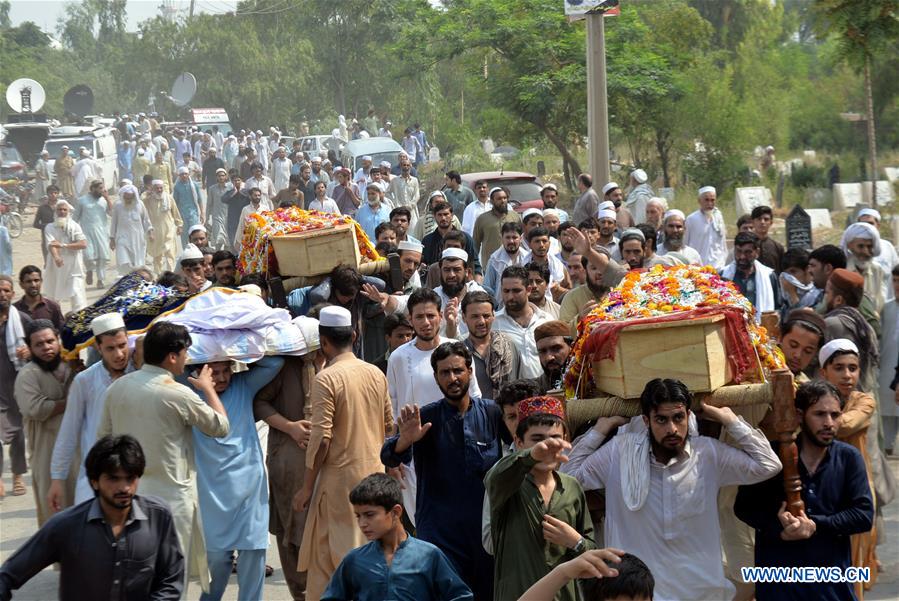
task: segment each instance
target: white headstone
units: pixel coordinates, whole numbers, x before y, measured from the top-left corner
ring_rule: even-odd
[[[674,201],[675,197],[675,192],[674,188],[670,188],[662,187],[659,191],[660,196],[666,199],[670,203]]]
[[[805,209],[811,219],[811,226],[813,230],[819,228],[833,228],[829,209]]]
[[[763,186],[755,187],[744,187],[736,189],[736,208],[738,216],[751,213],[754,208],[758,206],[771,206],[772,195],[769,189]]]
[[[808,161],[812,162],[816,160],[816,151],[814,150],[805,150],[803,153],[805,162],[806,161]]]
[[[882,206],[890,204],[894,201],[894,196],[892,184],[888,181],[884,180],[876,181],[877,191],[877,205]],[[873,206],[872,189],[872,182],[866,181],[862,183],[862,198],[865,203]]]
[[[481,140],[482,149],[487,155],[492,154],[495,148],[494,141],[490,138],[486,138]]]
[[[433,146],[429,149],[428,160],[431,162],[436,162],[440,161],[440,152],[438,147]]]
[[[862,185],[859,183],[842,183],[833,185],[834,197],[833,210],[843,210],[853,208],[858,204],[862,202]]]
[[[899,180],[899,167],[885,167],[884,170],[886,176],[889,181],[892,182]]]

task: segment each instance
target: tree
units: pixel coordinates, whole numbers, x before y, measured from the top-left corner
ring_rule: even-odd
[[[865,96],[865,107],[867,122],[868,149],[870,168],[869,179],[877,181],[876,135],[872,77],[872,64],[875,57],[899,37],[899,0],[816,0],[814,7],[821,19],[819,25],[823,33],[837,36],[839,57],[857,70],[861,70],[864,76]],[[876,206],[876,186],[873,186],[873,201]]]

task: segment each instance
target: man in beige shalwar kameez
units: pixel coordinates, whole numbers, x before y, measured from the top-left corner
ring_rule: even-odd
[[[73,176],[74,161],[69,154],[69,149],[66,145],[61,148],[61,153],[54,163],[54,172],[56,179],[56,184],[60,189],[60,193],[62,197],[70,200],[75,200],[74,174]]]
[[[215,391],[210,366],[204,366],[197,378],[189,378],[190,383],[205,396],[205,402],[191,389],[175,381],[173,377],[183,373],[191,340],[186,327],[159,321],[151,327],[143,339],[144,362],[141,369],[121,377],[108,388],[97,436],[130,434],[138,440],[145,452],[147,463],[141,482],[141,494],[159,496],[169,504],[174,518],[176,531],[189,569],[185,573],[199,576],[204,591],[208,589],[210,580],[206,558],[206,552],[199,512],[194,468],[192,427],[211,437],[224,437],[229,433],[230,426],[225,410]]]
[[[51,483],[50,465],[54,446],[61,425],[66,403],[66,395],[72,374],[67,363],[61,360],[59,335],[52,322],[45,319],[38,319],[28,324],[25,330],[25,336],[32,358],[19,372],[15,382],[14,395],[20,411],[23,416],[32,473],[32,484],[36,502],[38,527],[42,526],[55,513],[49,505],[47,494]],[[65,484],[61,505],[63,509],[73,503],[76,468],[70,471],[70,475]]]
[[[145,207],[154,231],[154,238],[147,241],[147,251],[153,259],[153,269],[158,274],[164,270],[174,270],[176,266],[176,256],[180,251],[179,242],[183,224],[180,213],[175,202],[170,193],[165,191],[163,181],[154,179],[150,189],[142,197],[142,201]]]
[[[318,601],[341,560],[351,549],[365,544],[366,540],[357,526],[349,493],[365,476],[384,470],[380,460],[380,450],[385,437],[392,433],[394,422],[386,378],[378,368],[355,357],[352,350],[355,337],[350,312],[341,307],[329,306],[321,310],[319,330],[321,350],[328,360],[325,368],[314,377],[312,388],[312,428],[306,458],[306,471],[302,488],[297,494],[294,505],[297,510],[308,509],[300,552],[298,570],[307,572],[306,601]]]

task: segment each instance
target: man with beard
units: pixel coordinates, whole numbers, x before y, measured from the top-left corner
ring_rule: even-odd
[[[646,220],[646,210],[648,202],[655,195],[648,181],[648,174],[642,169],[636,169],[629,175],[630,190],[624,204],[633,217],[635,224],[644,223]]]
[[[26,490],[23,475],[26,471],[25,435],[22,422],[22,416],[14,397],[14,384],[18,374],[31,356],[25,338],[25,329],[32,321],[27,315],[20,312],[11,302],[14,295],[14,285],[11,277],[0,274],[0,477],[3,471],[3,452],[2,445],[8,445],[10,458],[12,462],[11,470],[13,478],[13,496],[25,495]],[[0,478],[0,499],[6,493]]]
[[[95,496],[51,520],[19,548],[0,568],[0,598],[7,599],[35,575],[52,564],[58,564],[60,572],[58,594],[60,599],[88,599],[115,598],[180,600],[183,588],[185,564],[178,542],[171,511],[160,498],[136,494],[146,463],[140,444],[129,435],[102,438],[89,451],[84,465]]]
[[[227,222],[229,207],[223,201],[225,194],[232,188],[228,179],[228,172],[221,166],[215,172],[215,181],[206,187],[207,201],[206,218],[206,224],[209,234],[209,246],[216,250],[223,248],[228,244],[227,227]]]
[[[528,300],[538,308],[546,313],[553,319],[558,319],[560,310],[560,305],[553,300],[550,294],[547,293],[550,280],[550,272],[547,265],[531,261],[525,265],[528,275],[527,289],[528,291]]]
[[[880,316],[885,301],[892,297],[892,288],[889,284],[888,274],[879,263],[873,259],[881,253],[880,235],[877,229],[869,223],[854,223],[847,228],[841,239],[841,247],[847,257],[846,269],[859,274],[864,278],[864,292],[873,302],[874,315]]]
[[[613,259],[620,259],[620,255],[619,242],[615,235],[617,228],[617,213],[613,208],[604,207],[597,212],[596,219],[598,226],[598,237],[593,245],[605,249]]]
[[[187,279],[189,287],[190,294],[196,294],[211,286],[205,275],[204,262],[202,251],[192,244],[187,244],[184,249],[178,260],[181,274]]]
[[[55,208],[56,218],[53,224],[48,225],[46,231],[50,256],[45,267],[46,283],[46,292],[48,296],[61,303],[63,299],[68,299],[72,310],[79,310],[86,306],[83,253],[88,244],[80,225],[71,218],[72,206],[64,200],[59,200]]]
[[[390,221],[390,207],[384,203],[384,195],[382,189],[378,184],[373,182],[367,185],[365,189],[367,203],[359,207],[354,218],[366,233],[370,240],[376,239],[375,229],[379,224]]]
[[[148,251],[153,260],[153,266],[156,273],[173,269],[175,265],[177,238],[181,233],[183,225],[180,213],[174,200],[164,188],[163,180],[155,179],[151,185],[151,189],[145,192],[142,200],[147,210],[149,218],[154,230],[154,238],[148,245]]]
[[[540,190],[540,194],[543,205],[544,211],[547,209],[552,209],[557,211],[559,220],[561,222],[569,221],[569,214],[562,209],[558,208],[558,189],[556,185],[551,183],[547,183],[542,186]]]
[[[597,264],[588,260],[586,256],[581,256],[581,262],[586,274],[586,283],[572,290],[563,298],[560,306],[559,319],[569,324],[573,332],[576,331],[578,322],[598,305],[612,287],[605,284],[605,271],[615,270],[615,265],[607,254],[599,252],[604,256],[606,265],[605,269],[600,268]]]
[[[485,265],[489,262],[490,256],[503,245],[501,228],[503,223],[512,222],[521,223],[521,218],[516,211],[509,211],[508,204],[510,193],[507,188],[494,187],[489,191],[488,196],[491,206],[490,210],[481,214],[475,221],[472,236],[475,248],[480,250],[480,264]]]
[[[573,220],[578,223],[588,218],[596,216],[600,199],[593,186],[593,179],[591,175],[583,173],[577,176],[577,187],[580,193],[574,204],[574,208],[572,214]]]
[[[511,266],[506,268],[501,276],[500,286],[504,307],[497,313],[493,330],[505,333],[512,341],[519,352],[520,358],[519,376],[523,378],[536,378],[542,373],[532,332],[541,324],[552,319],[549,315],[528,301],[528,271],[524,267]]]
[[[764,265],[758,260],[760,249],[758,237],[752,233],[738,233],[734,240],[734,262],[726,266],[721,273],[722,278],[733,281],[739,290],[750,302],[754,309],[756,323],[760,323],[762,314],[767,312],[778,311],[782,308],[781,290],[776,272],[772,269]]]
[[[401,156],[399,165],[400,173],[391,179],[386,195],[395,210],[401,207],[407,208],[410,213],[408,219],[407,229],[414,227],[419,217],[420,184],[418,178],[412,174],[412,164],[408,157]],[[393,221],[393,213],[390,220]]]
[[[458,341],[440,344],[430,357],[431,368],[442,398],[419,409],[418,404],[403,407],[399,417],[399,433],[388,439],[382,447],[381,458],[386,467],[395,468],[415,461],[417,475],[416,533],[418,537],[439,547],[448,557],[461,577],[472,590],[476,599],[491,599],[493,589],[493,562],[482,546],[481,519],[485,489],[483,481],[485,474],[501,456],[501,444],[510,441],[497,404],[470,393],[472,379],[472,356],[464,344]],[[417,399],[418,403],[425,403],[426,399]]]
[[[823,318],[812,310],[806,309],[795,309],[789,313],[786,320],[781,326],[780,347],[784,354],[787,365],[799,384],[810,381],[804,372],[812,362],[824,341],[826,324]]]
[[[549,285],[548,295],[557,301],[561,299],[572,287],[568,273],[564,265],[557,255],[551,252],[553,238],[551,238],[547,230],[541,226],[527,232],[526,237],[531,255],[530,262],[547,267],[549,274],[548,286]]]
[[[119,188],[119,197],[112,209],[109,236],[110,249],[115,252],[118,271],[121,277],[136,269],[144,266],[147,253],[147,240],[153,241],[155,236],[154,229],[147,210],[143,203],[138,198],[138,190],[132,185],[126,185]]]
[[[219,286],[234,287],[237,285],[237,279],[236,258],[232,252],[228,250],[219,250],[214,253],[211,260],[213,271],[215,284]]]
[[[464,339],[469,332],[465,321],[460,319],[460,307],[462,299],[468,292],[484,290],[477,282],[468,279],[468,255],[464,250],[455,248],[448,248],[443,251],[439,262],[440,270],[440,285],[434,291],[440,298],[443,309],[443,315],[441,335],[455,339]]]
[[[38,526],[42,526],[53,514],[47,499],[51,480],[50,466],[53,449],[66,406],[66,390],[72,373],[68,364],[62,361],[59,334],[52,322],[42,319],[31,322],[25,329],[25,336],[32,360],[20,370],[16,379],[14,393],[16,402],[24,419],[32,472],[32,482],[35,498]],[[75,473],[66,480],[61,505],[65,507],[71,505],[74,498]]]
[[[78,199],[72,217],[81,227],[87,241],[87,246],[84,251],[83,256],[86,270],[86,284],[90,286],[93,282],[93,271],[97,272],[97,288],[104,289],[104,284],[106,263],[108,259],[108,247],[110,236],[108,219],[111,208],[111,203],[103,181],[95,180],[90,183],[89,193]]]
[[[736,516],[755,529],[755,563],[757,567],[778,567],[829,566],[844,570],[851,565],[850,535],[868,532],[873,525],[874,505],[862,454],[850,444],[835,440],[843,412],[843,403],[839,391],[829,382],[815,381],[802,384],[796,392],[795,405],[802,430],[796,440],[803,509],[796,516],[786,511],[783,476],[779,475],[752,486],[741,486],[734,507]],[[754,587],[758,601],[819,599],[832,600],[855,599],[852,582],[824,581],[816,583],[768,582],[759,580]]]
[[[560,215],[560,210],[552,208],[543,210],[543,224],[544,226],[553,238],[558,239],[558,229],[562,222]],[[554,243],[556,256],[561,253],[561,245]]]
[[[698,251],[691,247],[684,244],[685,228],[686,219],[684,213],[677,209],[670,209],[664,215],[662,226],[662,231],[661,244],[656,252],[661,256],[671,253],[683,257],[686,263],[697,265],[702,264],[702,260]]]
[[[530,252],[524,249],[521,244],[522,226],[519,222],[503,223],[501,227],[502,241],[502,246],[492,253],[486,266],[484,288],[493,295],[497,301],[501,303],[501,292],[499,288],[500,277],[505,268],[511,265],[524,265],[530,260]]]
[[[65,321],[64,316],[58,303],[53,300],[42,295],[41,290],[43,280],[41,271],[37,266],[27,265],[19,271],[19,284],[24,293],[23,297],[13,304],[19,312],[26,315],[32,319],[49,319],[57,329],[61,330]]]
[[[518,351],[504,334],[492,331],[492,327],[495,317],[495,300],[483,290],[468,292],[461,301],[461,316],[467,327],[468,336],[463,342],[472,355],[474,363],[474,375],[483,394],[486,398],[494,399],[503,384],[518,379],[519,363]]]
[[[202,249],[208,245],[208,236],[206,228],[201,224],[196,224],[188,229],[188,242]]]
[[[704,186],[698,190],[698,200],[699,208],[691,214],[685,221],[685,228],[684,243],[696,249],[701,257],[701,264],[710,265],[717,270],[723,269],[726,263],[727,251],[726,237],[727,233],[722,212],[716,207],[717,193],[713,186]]]
[[[630,270],[642,269],[644,266],[644,255],[645,235],[639,229],[633,228],[624,230],[619,241],[619,249],[623,262],[627,265]]]
[[[103,403],[107,388],[116,380],[133,369],[125,324],[120,313],[107,313],[94,318],[90,323],[95,347],[102,359],[74,376],[68,391],[66,407],[52,453],[50,466],[51,482],[46,498],[51,512],[58,512],[65,507],[64,490],[73,473],[77,473],[73,504],[79,504],[93,497],[93,490],[87,477],[78,450],[90,449],[96,440],[97,429],[102,415]]]
[[[562,321],[557,320],[546,322],[537,327],[533,333],[538,355],[543,372],[535,381],[540,390],[540,394],[545,394],[549,391],[561,388],[561,380],[571,351],[572,339],[569,325]]]
[[[472,238],[461,229],[453,214],[452,206],[447,202],[440,200],[434,200],[431,209],[436,228],[423,237],[421,242],[424,247],[422,259],[425,264],[432,265],[438,261],[442,251],[446,248],[445,241],[450,232],[457,232],[457,237],[462,236],[462,249],[468,254],[474,276],[478,281],[483,280],[482,264],[477,258],[476,247]],[[424,217],[418,223],[424,223]]]
[[[686,386],[678,380],[656,378],[647,383],[640,399],[642,415],[629,420],[622,417],[601,417],[594,427],[576,440],[568,463],[562,465],[562,471],[576,477],[585,490],[606,489],[605,543],[609,547],[626,549],[644,559],[656,578],[655,598],[659,600],[701,599],[732,599],[735,588],[725,577],[721,559],[720,532],[717,507],[719,490],[722,486],[757,483],[769,479],[781,470],[781,463],[762,432],[751,427],[728,407],[700,406],[700,417],[719,423],[736,445],[731,446],[710,437],[698,436],[692,408],[693,398]],[[614,428],[626,425],[606,444]]]
[[[861,373],[859,383],[860,389],[869,392],[874,391],[877,384],[877,375],[879,364],[879,346],[877,334],[858,309],[864,294],[864,280],[860,274],[844,269],[835,269],[827,281],[824,298],[827,311],[824,317],[825,324],[824,343],[837,339],[848,339],[855,343],[859,351]]]
[[[60,155],[55,161],[54,166],[55,180],[60,189],[61,197],[68,199],[75,199],[75,194],[74,177],[73,175],[74,161],[69,153],[69,147],[64,145],[60,150]]]

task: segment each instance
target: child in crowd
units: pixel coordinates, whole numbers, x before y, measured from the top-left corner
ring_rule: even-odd
[[[634,555],[615,549],[608,548],[588,551],[574,559],[559,565],[537,582],[522,595],[518,601],[534,601],[550,599],[563,587],[575,579],[580,579],[581,598],[585,601],[652,601],[654,592],[654,579],[651,572],[644,562]],[[609,567],[610,561],[615,567]]]

